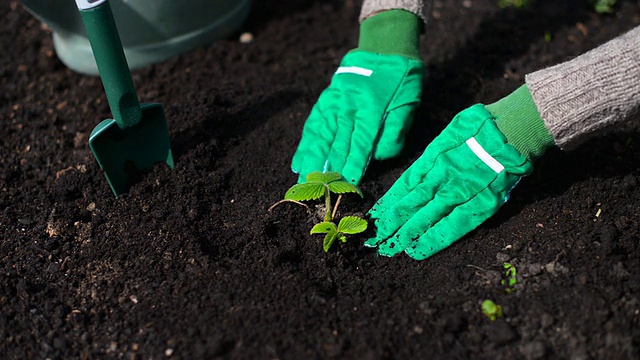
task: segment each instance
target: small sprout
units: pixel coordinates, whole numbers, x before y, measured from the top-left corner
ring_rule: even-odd
[[[365,231],[367,227],[367,221],[357,216],[347,216],[341,219],[337,227],[333,222],[324,222],[317,224],[311,229],[310,234],[320,234],[322,233],[326,234],[324,239],[323,246],[325,252],[327,252],[333,243],[339,238],[342,242],[346,242],[346,238],[345,234],[356,234]]]
[[[313,172],[307,175],[305,183],[300,183],[292,186],[286,193],[284,199],[275,204],[268,209],[270,210],[282,202],[292,202],[306,206],[302,201],[315,200],[324,197],[325,206],[324,209],[325,213],[323,222],[317,224],[311,229],[310,234],[326,234],[323,244],[324,251],[327,252],[333,243],[339,239],[343,242],[346,242],[346,235],[360,233],[366,230],[367,226],[367,221],[357,216],[346,216],[342,218],[337,226],[333,222],[339,204],[343,194],[350,193],[355,193],[363,197],[362,192],[354,185],[344,180],[342,176],[336,172]],[[338,197],[332,211],[331,198],[331,193],[338,194]]]
[[[505,292],[510,293],[514,291],[514,287],[517,282],[516,270],[515,266],[509,263],[504,263],[503,266],[505,270],[506,268],[505,274],[507,278],[508,279],[503,279],[501,282],[502,285],[506,286]]]
[[[608,14],[613,12],[613,8],[617,2],[617,0],[592,0],[592,1],[594,5],[594,9],[597,13],[602,14]]]
[[[495,321],[503,316],[502,306],[496,304],[492,301],[487,299],[482,302],[481,307],[483,314],[487,316],[491,321]]]
[[[517,9],[520,9],[528,7],[531,5],[532,0],[499,0],[497,5],[501,8],[513,7]]]
[[[544,36],[544,38],[545,42],[550,43],[552,39],[551,33],[547,31],[545,31]]]

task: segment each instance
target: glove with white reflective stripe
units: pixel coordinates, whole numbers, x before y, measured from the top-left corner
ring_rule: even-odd
[[[371,159],[387,159],[398,155],[403,146],[406,133],[420,99],[424,66],[419,58],[418,45],[421,21],[415,14],[401,10],[389,10],[370,17],[361,24],[359,47],[346,55],[334,75],[330,85],[320,96],[305,124],[300,142],[292,161],[292,170],[299,175],[299,182],[304,182],[308,173],[316,171],[328,172],[332,171],[339,172],[347,180],[355,184],[359,183]]]
[[[402,252],[417,260],[422,260],[444,249],[491,217],[507,200],[510,192],[523,176],[528,175],[533,170],[532,161],[554,143],[541,120],[525,84],[511,95],[496,103],[486,107],[481,104],[475,105],[459,113],[441,134],[437,136],[417,161],[409,167],[390,189],[375,205],[369,213],[377,228],[375,237],[366,241],[365,246],[376,247],[381,255],[392,256]]]

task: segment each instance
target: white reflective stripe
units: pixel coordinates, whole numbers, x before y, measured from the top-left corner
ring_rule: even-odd
[[[498,174],[499,174],[504,170],[504,166],[493,157],[478,143],[476,139],[472,137],[465,142],[474,153],[479,158],[493,170]]]
[[[373,71],[369,69],[364,68],[355,66],[347,66],[345,67],[339,67],[335,73],[336,74],[346,73],[350,73],[364,76],[368,77],[372,75]]]
[[[101,5],[107,1],[108,0],[76,0],[77,7],[81,10],[86,10],[97,7]]]

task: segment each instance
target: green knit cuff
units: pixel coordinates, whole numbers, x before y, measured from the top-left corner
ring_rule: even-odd
[[[422,23],[420,18],[413,13],[403,10],[388,10],[372,16],[363,21],[360,27],[360,33],[358,49],[377,53],[401,55],[410,58],[420,60],[419,47],[419,40]]]
[[[525,83],[509,95],[494,103],[486,106],[487,110],[495,117],[496,126],[505,136],[509,144],[515,147],[523,156],[532,161],[542,156],[547,149],[555,144],[552,137],[541,118],[529,91]]]

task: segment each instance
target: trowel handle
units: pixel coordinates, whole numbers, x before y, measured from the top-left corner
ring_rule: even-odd
[[[141,110],[138,98],[135,90],[111,8],[107,0],[75,0],[86,29],[111,110],[113,116],[118,126],[122,129],[136,125],[141,120]]]

